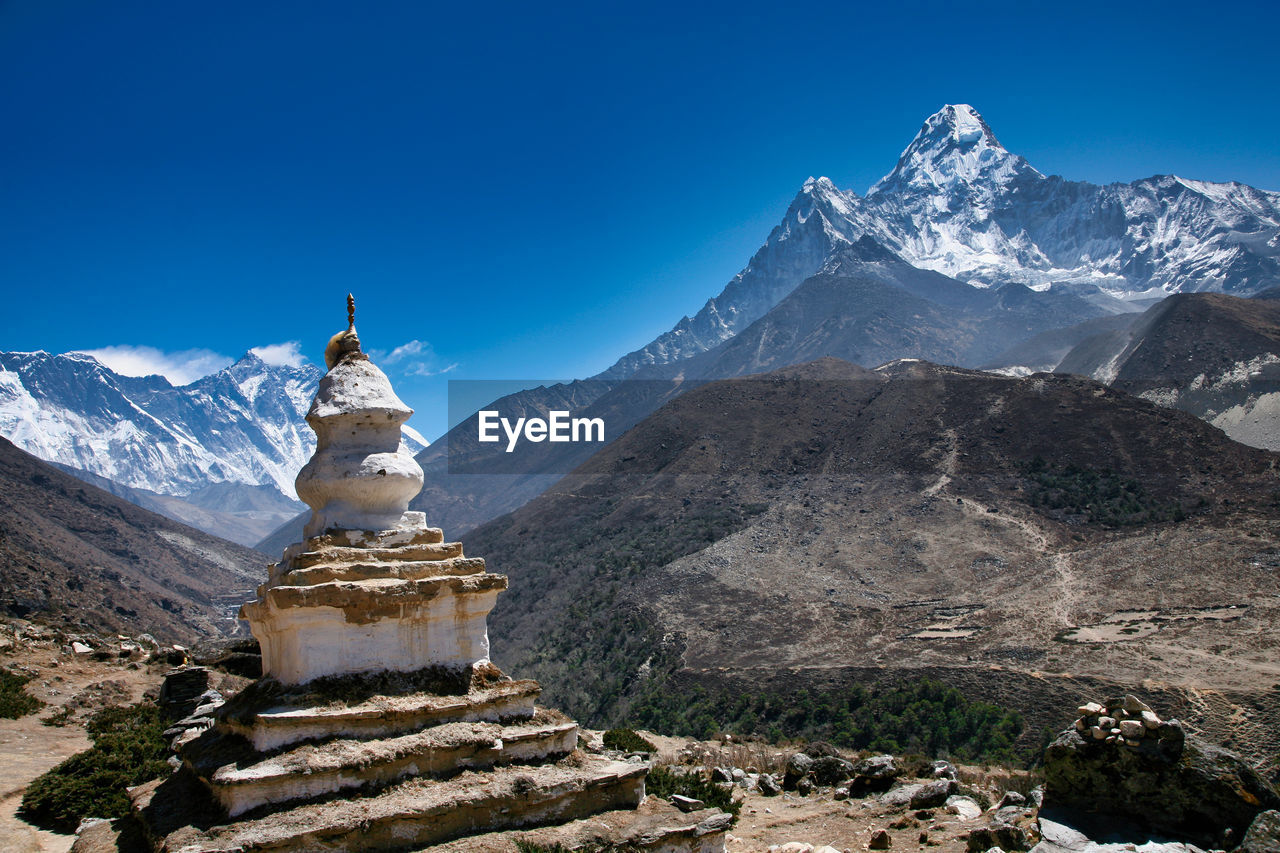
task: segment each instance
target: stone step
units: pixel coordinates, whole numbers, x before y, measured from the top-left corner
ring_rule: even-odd
[[[382,617],[400,617],[405,606],[434,598],[502,591],[507,588],[506,575],[480,573],[467,575],[403,579],[380,577],[364,580],[332,581],[306,586],[264,585],[258,588],[259,602],[250,602],[245,606],[255,605],[260,609],[264,601],[276,608],[334,608],[344,611],[357,611],[363,619],[372,621]]]
[[[409,580],[437,577],[470,575],[484,573],[485,563],[483,558],[452,557],[446,559],[426,561],[410,561],[391,563],[368,561],[349,563],[322,563],[283,572],[276,583],[283,586],[311,585],[333,581],[357,581],[378,578],[391,578]]]
[[[426,526],[424,513],[407,513],[406,515],[420,516],[417,522],[393,530],[377,531],[332,529],[319,536],[308,537],[301,542],[291,544],[284,549],[282,561],[286,563],[301,554],[309,552],[317,552],[333,548],[348,548],[367,549],[439,544],[444,542],[443,529]]]
[[[577,725],[555,714],[556,720],[508,727],[493,723],[449,723],[407,735],[375,741],[341,740],[302,745],[262,759],[241,739],[242,750],[218,748],[225,737],[213,732],[203,736],[183,751],[191,770],[207,782],[230,816],[237,816],[264,805],[316,799],[340,791],[385,785],[409,776],[446,776],[463,769],[482,769],[504,764],[537,762],[564,757],[577,747]]]
[[[292,568],[305,568],[313,565],[359,561],[378,562],[400,562],[442,560],[462,556],[462,543],[458,542],[413,544],[382,548],[367,548],[331,546],[299,553],[290,560]]]
[[[579,851],[624,850],[630,853],[725,853],[726,836],[733,823],[732,815],[714,808],[684,813],[665,800],[649,795],[637,809],[604,812],[560,825],[532,829],[500,831],[470,836],[430,847],[431,853],[512,853],[520,842],[545,848]]]
[[[219,727],[244,737],[261,753],[309,740],[322,740],[340,737],[367,739],[390,737],[449,722],[496,722],[531,719],[535,712],[535,702],[542,689],[536,681],[526,679],[500,683],[462,695],[439,695],[431,693],[415,693],[393,696],[375,696],[350,704],[334,705],[317,700],[314,704],[280,705],[220,721]]]
[[[638,853],[725,853],[726,834],[734,822],[730,814],[713,808],[684,814],[664,800],[649,795],[635,810],[622,809],[603,812],[563,824],[531,829],[498,831],[468,836],[431,847],[431,853],[512,853],[520,842],[570,850],[624,850]],[[116,853],[123,848],[117,822],[100,820],[85,822],[78,831],[71,853]]]
[[[255,819],[210,825],[198,797],[199,783],[180,773],[130,790],[133,808],[151,834],[157,850],[172,853],[251,853],[255,851],[384,851],[421,848],[480,833],[570,821],[609,810],[635,808],[644,797],[644,780],[648,767],[577,753],[555,764],[498,767],[489,771],[466,771],[448,780],[415,778],[395,785],[374,796],[339,798],[283,810]]]

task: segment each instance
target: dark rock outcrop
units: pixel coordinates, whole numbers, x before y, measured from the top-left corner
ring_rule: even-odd
[[[850,762],[836,756],[825,756],[815,759],[810,768],[810,774],[815,783],[821,786],[829,787],[837,785],[851,777],[854,771],[854,765]]]
[[[1045,751],[1046,803],[1091,813],[1123,816],[1137,821],[1152,830],[1188,840],[1200,845],[1224,847],[1241,838],[1260,812],[1280,807],[1280,795],[1257,773],[1235,754],[1188,735],[1179,750],[1170,749],[1166,739],[1156,740],[1151,747],[1098,740],[1071,728],[1060,735]]]

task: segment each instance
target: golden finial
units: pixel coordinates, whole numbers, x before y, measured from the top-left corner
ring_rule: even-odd
[[[325,351],[325,360],[327,368],[331,369],[345,358],[357,358],[362,360],[368,358],[361,352],[360,343],[354,327],[354,296],[349,293],[347,297],[348,329],[333,336],[330,340]]]

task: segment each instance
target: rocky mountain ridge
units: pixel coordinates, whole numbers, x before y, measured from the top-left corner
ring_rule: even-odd
[[[143,509],[64,473],[0,438],[0,610],[11,616],[105,633],[149,633],[162,640],[187,642],[236,632],[235,608],[252,594],[253,587],[265,577],[265,557],[258,552],[219,539]]]
[[[1234,439],[1251,446],[1280,450],[1280,303],[1270,299],[1240,299],[1220,294],[1179,294],[1157,304],[1126,327],[1088,337],[1072,348],[1055,368],[1056,372],[1082,374],[1160,404],[1190,412],[1218,427]]]
[[[1075,376],[1003,377],[906,360],[872,371],[825,359],[756,377],[712,382],[676,398],[524,507],[463,536],[466,547],[512,578],[510,590],[493,614],[493,659],[561,686],[555,700],[590,721],[728,715],[742,691],[772,691],[781,697],[846,689],[851,684],[929,677],[1025,714],[1031,731],[1063,725],[1043,713],[1085,690],[1107,692],[1119,684],[1145,684],[1194,723],[1209,705],[1238,708],[1249,737],[1280,762],[1280,744],[1257,727],[1280,717],[1270,686],[1280,675],[1266,651],[1277,619],[1272,576],[1280,562],[1280,467],[1274,454],[1241,446],[1196,418]],[[749,724],[725,717],[717,725]]]

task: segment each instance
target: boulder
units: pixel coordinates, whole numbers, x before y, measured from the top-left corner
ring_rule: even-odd
[[[1012,806],[1006,806],[999,809],[989,825],[973,830],[969,835],[967,842],[969,853],[976,853],[996,847],[1006,851],[1019,851],[1030,850],[1042,839],[1035,810]]]
[[[1159,740],[1147,738],[1134,750],[1082,737],[1074,728],[1065,731],[1045,750],[1045,801],[1052,805],[1091,813],[1110,814],[1129,818],[1155,831],[1204,846],[1223,846],[1227,838],[1240,838],[1261,811],[1280,808],[1280,797],[1262,777],[1235,754],[1186,735],[1176,721],[1161,723]]]
[[[761,795],[767,797],[777,796],[782,793],[782,788],[774,776],[770,774],[762,774],[759,778],[758,785]]]
[[[955,780],[958,779],[958,772],[954,765],[947,761],[943,760],[933,761],[932,768],[932,775],[936,778],[942,778]]]
[[[981,805],[970,797],[958,795],[952,795],[946,799],[946,812],[956,815],[963,821],[972,820],[980,817],[983,811]]]
[[[670,802],[683,812],[690,812],[700,810],[706,808],[705,803],[701,800],[681,795],[675,794],[670,797]]]
[[[1023,806],[1026,802],[1026,797],[1016,791],[1010,790],[1005,792],[999,803],[999,807],[1012,806]]]
[[[904,785],[886,792],[879,797],[879,801],[882,805],[889,806],[905,806],[909,804],[916,793],[925,786],[922,784],[914,783]]]
[[[956,783],[951,779],[939,779],[934,781],[923,784],[911,797],[909,804],[911,809],[925,809],[939,807],[945,805],[949,796],[955,791]]]
[[[809,743],[804,747],[803,752],[811,758],[817,759],[817,758],[830,756],[839,757],[840,753],[838,749],[829,743],[822,741],[814,741]]]
[[[849,788],[851,796],[858,796],[868,792],[887,791],[900,773],[892,755],[877,755],[865,759],[854,766],[852,780]]]
[[[1280,853],[1280,811],[1268,810],[1258,814],[1247,831],[1238,849],[1239,853]]]
[[[886,830],[881,829],[874,832],[868,844],[869,849],[878,850],[885,850],[890,848],[892,843],[891,837]]]
[[[807,776],[814,760],[804,753],[795,753],[788,760],[785,770],[782,784],[783,790],[795,790],[797,783]]]
[[[1131,694],[1123,696],[1122,705],[1123,710],[1134,715],[1139,715],[1143,712],[1152,712],[1151,708],[1139,699]]]
[[[1044,789],[1043,785],[1038,785],[1029,792],[1027,799],[1027,804],[1031,807],[1037,809],[1042,808],[1044,800]]]
[[[835,756],[824,756],[813,761],[809,771],[814,781],[821,786],[834,786],[853,776],[854,766],[851,762]]]
[[[1005,851],[1029,851],[1038,841],[1037,835],[1022,827],[1003,824],[992,824],[991,826],[979,828],[970,832],[967,842],[967,850],[971,853],[980,853],[994,849]]]

